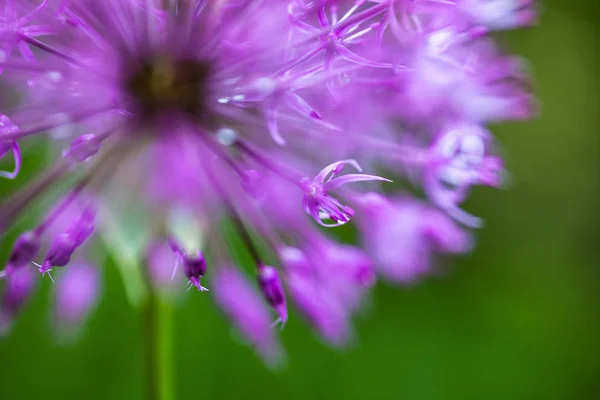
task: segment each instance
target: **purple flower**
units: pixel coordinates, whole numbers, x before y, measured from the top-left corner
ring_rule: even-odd
[[[302,249],[288,247],[284,247],[279,250],[279,254],[286,271],[286,281],[290,288],[291,295],[300,309],[311,322],[322,337],[329,342],[338,346],[347,344],[351,338],[351,317],[359,310],[366,293],[369,288],[374,282],[375,277],[372,263],[365,253],[354,247],[341,245],[323,238],[316,237]]]
[[[0,98],[0,178],[19,178],[22,144],[45,135],[58,160],[0,204],[0,233],[4,233],[45,198],[67,188],[41,220],[18,239],[0,279],[8,279],[34,261],[40,248],[46,251],[39,270],[44,274],[54,267],[64,267],[63,278],[68,283],[71,259],[87,256],[87,243],[103,238],[121,270],[131,301],[140,302],[146,282],[156,291],[179,286],[178,277],[204,293],[206,274],[214,276],[210,294],[267,361],[274,362],[282,353],[271,325],[269,305],[283,325],[288,319],[286,292],[323,339],[337,346],[351,341],[353,318],[360,313],[378,273],[398,282],[412,281],[430,272],[438,255],[464,253],[471,248],[470,234],[453,221],[472,227],[482,226],[480,220],[460,208],[474,185],[501,186],[504,165],[486,122],[529,118],[536,108],[521,59],[501,53],[488,32],[532,24],[536,14],[532,0],[229,0],[225,1],[155,0],[5,0],[0,7],[0,85],[12,88]],[[231,235],[237,235],[252,257],[261,297],[236,269],[229,267]],[[320,229],[350,224],[356,217],[364,247],[338,243]],[[379,174],[414,183],[420,176],[426,196],[423,200],[392,194],[397,188]],[[66,291],[87,300],[97,297],[94,288],[83,294],[68,286]],[[380,187],[391,195],[364,194]],[[359,172],[342,175],[347,164]],[[11,153],[15,166],[4,170]]]
[[[312,264],[304,252],[296,248],[286,247],[279,250],[280,257],[286,269],[286,279],[292,299],[323,339],[334,346],[342,346],[347,344],[351,338],[351,330],[350,313],[335,295],[337,294],[326,285],[331,281],[322,280],[320,276],[314,273],[317,266]]]
[[[371,193],[363,198],[363,212],[364,216],[363,241],[370,254],[375,258],[378,272],[391,281],[402,283],[411,283],[432,272],[433,268],[434,256],[442,254],[459,254],[468,252],[472,247],[472,240],[468,232],[462,229],[447,216],[440,211],[425,204],[410,198],[399,198],[392,202],[377,194]]]
[[[65,328],[76,328],[82,324],[96,305],[99,295],[99,282],[100,278],[97,269],[90,265],[82,263],[77,263],[72,265],[62,273],[56,283],[55,300],[55,310],[56,322],[61,326]]]
[[[184,273],[189,280],[192,285],[196,287],[200,291],[208,291],[208,289],[200,285],[200,279],[205,275],[206,271],[206,262],[202,253],[203,252],[198,251],[192,256],[187,256],[183,258],[183,265]]]
[[[463,124],[454,125],[442,131],[433,143],[429,151],[429,158],[424,168],[424,182],[425,188],[434,203],[445,210],[460,222],[468,226],[477,227],[481,225],[480,219],[465,212],[459,208],[460,203],[466,198],[472,186],[479,185],[498,187],[502,183],[503,161],[499,157],[489,154],[492,136],[485,128],[474,124]]]
[[[347,183],[365,181],[390,181],[387,179],[377,176],[362,174],[348,174],[341,177],[336,177],[342,170],[346,164],[350,164],[359,171],[363,171],[355,160],[346,160],[333,163],[322,169],[319,173],[312,181],[305,177],[301,181],[304,191],[303,206],[305,210],[315,221],[321,225],[331,227],[346,224],[355,213],[350,207],[342,205],[337,199],[329,195],[328,191],[338,188]],[[325,219],[333,220],[333,223],[326,223],[322,221]]]
[[[221,308],[229,317],[237,328],[256,348],[259,353],[271,364],[276,364],[281,360],[282,354],[275,332],[271,326],[271,318],[267,306],[243,275],[233,267],[223,267],[216,270],[213,280],[216,300]]]

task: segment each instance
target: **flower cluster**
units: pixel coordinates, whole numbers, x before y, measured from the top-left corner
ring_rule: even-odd
[[[93,307],[98,291],[98,273],[82,259],[99,236],[111,247],[126,248],[132,240],[145,252],[127,250],[127,259],[141,259],[146,276],[159,285],[186,278],[190,286],[208,292],[259,352],[272,363],[282,356],[270,308],[281,325],[288,319],[286,293],[325,341],[342,346],[351,339],[351,319],[360,309],[377,275],[398,283],[414,282],[432,271],[439,255],[465,253],[473,247],[469,229],[481,226],[481,220],[460,207],[474,186],[501,186],[504,166],[486,122],[529,118],[535,106],[521,60],[501,53],[490,36],[490,31],[531,25],[537,16],[531,0],[0,0],[0,153],[3,179],[17,179],[22,162],[20,145],[43,136],[59,160],[28,185],[3,201],[0,210],[0,233],[5,234],[42,199],[56,203],[37,225],[18,236],[1,277],[5,280],[4,298],[0,306],[0,326],[6,329],[35,287],[34,267],[43,275],[59,267],[66,270],[57,276],[56,318],[73,325]],[[252,257],[256,285],[235,264],[225,227],[232,226]],[[338,243],[322,228],[346,225],[356,219],[364,247]],[[409,182],[402,193],[386,195],[396,187],[390,180]],[[190,222],[199,229],[183,228]]]

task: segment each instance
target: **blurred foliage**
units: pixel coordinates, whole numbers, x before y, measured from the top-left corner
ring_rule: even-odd
[[[504,191],[477,189],[466,208],[486,218],[486,227],[477,233],[479,245],[473,255],[457,260],[440,275],[414,287],[394,288],[381,284],[374,293],[373,308],[356,324],[360,342],[351,349],[339,352],[322,345],[294,315],[282,335],[291,360],[281,372],[268,371],[249,349],[240,345],[208,295],[190,293],[176,313],[176,374],[177,398],[348,399],[376,398],[413,400],[472,399],[530,400],[535,399],[591,399],[600,397],[600,327],[599,210],[598,62],[596,27],[600,7],[597,0],[577,1],[547,0],[543,5],[540,27],[499,35],[509,48],[529,60],[541,106],[540,118],[532,121],[492,127],[505,148],[513,178],[512,186]],[[51,284],[48,279],[21,316],[11,336],[0,340],[0,399],[38,398],[141,399],[143,394],[140,316],[128,305],[123,285],[115,266],[106,265],[103,301],[78,342],[69,346],[57,345],[48,324]],[[40,170],[42,146],[30,150],[24,162],[30,166],[20,181]],[[4,260],[7,247],[12,235],[2,245]]]

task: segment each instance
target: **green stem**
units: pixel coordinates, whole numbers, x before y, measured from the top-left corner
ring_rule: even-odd
[[[175,400],[174,384],[173,319],[171,306],[168,301],[151,291],[142,309],[143,317],[143,328],[142,336],[144,340],[144,355],[145,377],[147,394],[146,399],[153,400]]]

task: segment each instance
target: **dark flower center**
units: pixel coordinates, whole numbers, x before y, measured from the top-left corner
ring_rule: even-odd
[[[125,86],[132,97],[142,118],[153,118],[166,112],[180,112],[197,119],[202,119],[207,111],[205,102],[208,86],[209,64],[189,59],[175,60],[163,57],[141,62],[132,75],[125,81]]]

